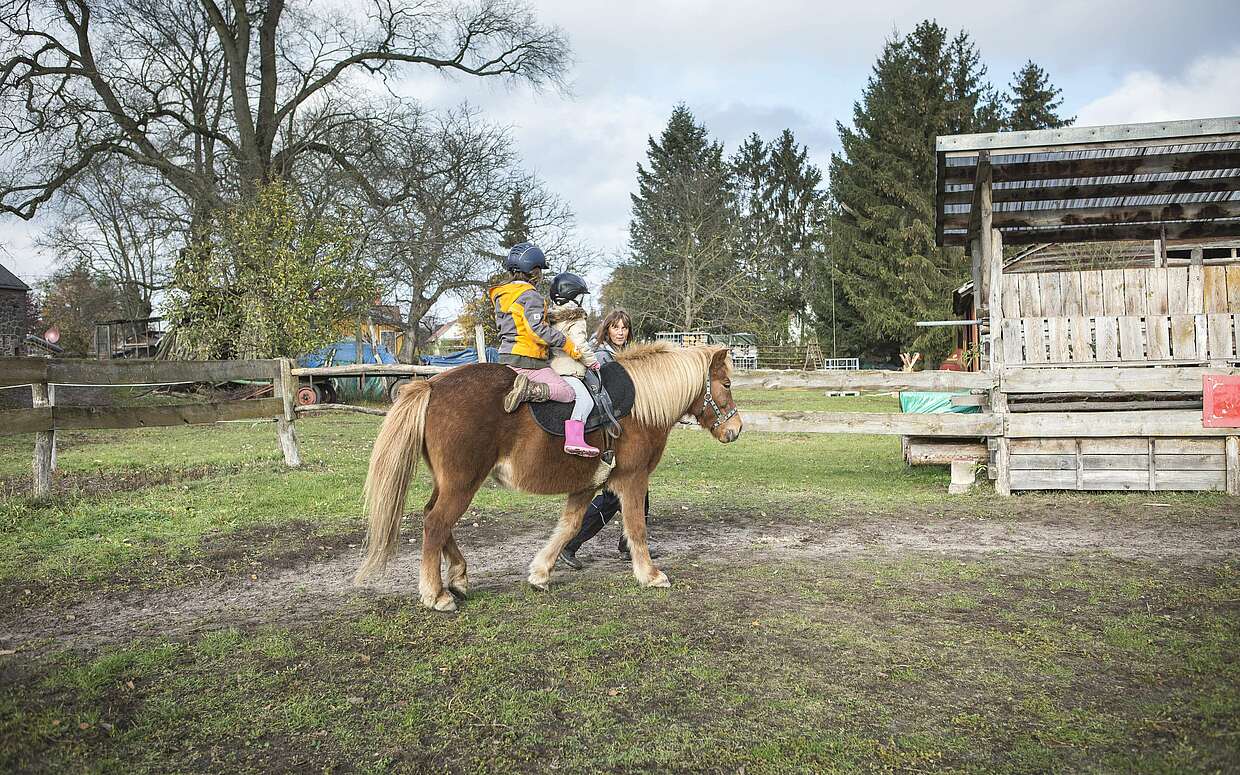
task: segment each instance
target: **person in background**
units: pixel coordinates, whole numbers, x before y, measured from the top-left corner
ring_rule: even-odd
[[[591,503],[586,510],[581,527],[578,532],[561,551],[560,560],[571,569],[582,570],[583,564],[576,554],[584,543],[599,533],[605,524],[612,520],[621,509],[620,497],[608,489],[604,489]],[[599,325],[594,338],[596,359],[602,364],[613,360],[615,355],[625,348],[629,342],[632,329],[631,317],[624,310],[618,309],[608,314]],[[630,558],[627,542],[622,532],[618,544],[619,555],[626,560]],[[649,514],[649,492],[646,493],[644,512],[647,518]],[[651,558],[659,557],[660,553],[651,548]]]
[[[518,372],[513,387],[504,399],[504,410],[512,414],[523,402],[540,402],[550,400],[563,403],[575,402],[576,395],[574,388],[550,367],[551,348],[560,348],[568,357],[578,360],[584,358],[575,343],[546,322],[547,302],[535,287],[547,266],[543,252],[533,243],[521,243],[512,247],[504,263],[504,268],[510,272],[510,281],[495,287],[489,292],[496,318],[500,342],[498,361]],[[567,437],[565,451],[582,456],[587,447],[571,448]]]

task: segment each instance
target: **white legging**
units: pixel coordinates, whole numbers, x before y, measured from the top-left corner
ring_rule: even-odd
[[[580,378],[569,376],[564,376],[564,381],[573,389],[575,396],[574,404],[570,419],[584,422],[588,417],[594,405],[591,394]]]

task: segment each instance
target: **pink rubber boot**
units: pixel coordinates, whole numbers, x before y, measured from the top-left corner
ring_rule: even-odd
[[[565,425],[565,442],[564,449],[567,453],[578,456],[591,458],[599,456],[600,450],[588,444],[584,438],[584,425],[582,421],[566,420]]]

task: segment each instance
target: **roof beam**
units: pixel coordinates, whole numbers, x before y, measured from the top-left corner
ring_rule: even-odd
[[[1240,237],[1240,219],[1186,222],[1112,224],[1103,226],[1063,227],[1032,229],[1006,229],[1002,231],[1005,244],[1016,245],[1059,242],[1064,243],[1150,239],[1158,237],[1165,228],[1166,240],[1196,240],[1210,238],[1227,238]],[[962,246],[966,244],[966,236],[963,231],[945,233],[944,246]]]
[[[1084,148],[1150,146],[1148,145],[1200,142],[1212,142],[1240,139],[1240,116],[1229,117],[1100,126],[1072,126],[1055,129],[943,136],[936,139],[936,152],[943,153],[1013,150],[1028,152],[1051,150],[1074,150]]]
[[[1058,201],[1109,197],[1212,193],[1240,191],[1240,176],[1229,175],[1220,177],[1126,182],[1109,184],[1101,183],[1053,186],[993,187],[993,202],[998,203],[1034,201]],[[974,194],[972,190],[943,192],[941,202],[948,205],[971,204]]]
[[[1057,208],[992,211],[992,222],[997,227],[1035,227],[1103,225],[1171,221],[1197,221],[1240,217],[1240,200],[1225,200],[1213,202],[1174,204],[1162,206],[1129,206],[1082,208]],[[967,227],[972,232],[975,220],[971,213],[948,213],[944,218],[945,228]]]
[[[1113,175],[1151,174],[1216,170],[1240,169],[1240,150],[1224,150],[1104,157],[1085,159],[1063,159],[1043,161],[1003,163],[1003,157],[990,157],[995,182],[1004,182],[1095,177]],[[945,183],[971,183],[976,175],[976,164],[945,167]]]

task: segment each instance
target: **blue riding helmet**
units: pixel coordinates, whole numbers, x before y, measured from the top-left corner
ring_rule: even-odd
[[[504,262],[504,269],[511,272],[531,273],[538,268],[547,269],[548,265],[543,251],[535,244],[528,242],[524,242],[513,246],[510,250]]]

